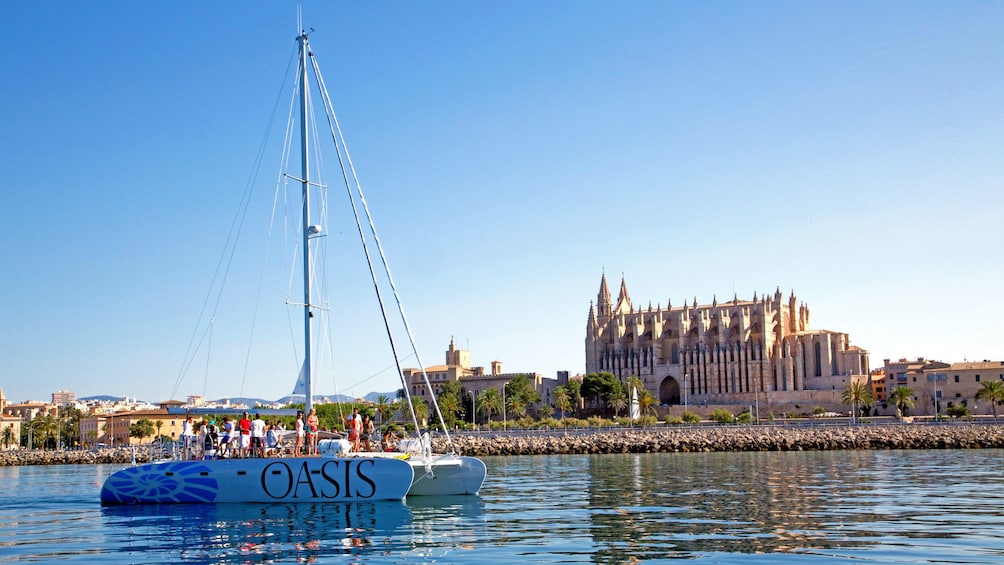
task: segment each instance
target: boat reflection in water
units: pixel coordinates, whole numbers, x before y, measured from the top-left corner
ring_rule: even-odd
[[[106,529],[120,533],[114,545],[123,553],[143,556],[143,561],[158,562],[162,559],[219,563],[246,562],[249,558],[263,562],[286,561],[310,562],[334,556],[406,551],[410,549],[412,516],[409,508],[402,501],[337,503],[335,504],[288,504],[284,503],[252,504],[245,503],[202,505],[135,505],[102,507],[102,516]]]

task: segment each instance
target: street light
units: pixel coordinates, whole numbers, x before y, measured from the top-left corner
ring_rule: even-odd
[[[506,431],[507,429],[506,411],[505,392],[505,383],[502,386],[502,398],[503,426],[503,430]]]
[[[689,381],[689,373],[685,371],[684,393],[684,403],[685,413],[688,409],[688,403]]]
[[[476,416],[475,399],[475,391],[472,390],[468,392],[470,392],[472,401],[472,409],[471,413],[472,419],[472,426],[477,424],[475,420]]]

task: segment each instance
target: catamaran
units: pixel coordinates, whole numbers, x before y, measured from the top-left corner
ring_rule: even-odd
[[[101,489],[101,504],[257,502],[334,502],[400,500],[408,496],[471,495],[479,492],[488,473],[481,459],[457,454],[445,423],[442,429],[449,447],[448,453],[433,453],[428,433],[400,442],[401,450],[393,453],[346,453],[341,449],[322,449],[319,457],[274,457],[185,461],[172,460],[131,466],[110,475]],[[302,31],[298,37],[298,61],[297,78],[299,107],[301,170],[297,179],[302,187],[302,262],[304,355],[296,388],[305,393],[305,414],[310,412],[314,398],[313,389],[311,349],[314,313],[324,307],[316,302],[311,286],[313,252],[310,242],[322,236],[322,227],[311,222],[310,188],[320,186],[312,177],[310,141],[315,134],[309,127],[313,113],[310,104],[308,76],[313,72],[347,187],[353,185],[367,219],[414,355],[421,366],[414,340],[370,213],[308,39],[308,32]],[[409,388],[402,371],[400,359],[353,191],[348,190],[358,230],[408,406],[411,402]],[[435,395],[431,393],[433,409],[440,423],[444,423]],[[416,431],[421,429],[413,408],[410,414]],[[432,391],[432,387],[423,368],[424,384]]]

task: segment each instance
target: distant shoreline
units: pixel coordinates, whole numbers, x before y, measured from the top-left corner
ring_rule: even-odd
[[[654,453],[845,450],[862,449],[971,449],[1004,448],[1004,424],[951,424],[934,425],[880,425],[803,427],[791,426],[712,426],[636,428],[566,431],[561,430],[474,434],[455,434],[452,438],[458,454],[474,456],[507,456],[575,454]],[[0,451],[0,466],[83,464],[129,464],[134,457],[139,464],[150,460],[149,450],[145,446],[59,451],[20,450]],[[447,451],[446,439],[438,434],[433,441],[434,452]]]

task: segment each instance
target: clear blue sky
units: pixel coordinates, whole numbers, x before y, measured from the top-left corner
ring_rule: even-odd
[[[504,371],[583,371],[585,322],[604,269],[615,292],[623,272],[635,305],[711,301],[791,289],[811,307],[813,327],[845,332],[880,366],[883,358],[926,356],[951,361],[1004,358],[1001,212],[1004,208],[1004,2],[517,2],[304,2],[304,18],[331,91],[426,364],[440,363],[452,335],[479,366],[501,359]],[[176,395],[281,397],[292,389],[296,365],[281,342],[290,332],[286,320],[259,322],[276,340],[255,348],[254,363],[242,377],[248,335],[239,320],[221,319],[212,341],[219,360],[198,359],[186,374],[180,369],[228,227],[245,184],[296,41],[294,2],[21,2],[5,2],[0,27],[2,195],[0,210],[0,387],[11,400],[46,399],[57,389],[164,400],[184,373]],[[367,285],[336,292],[345,348],[337,353],[338,391],[359,395],[398,388]],[[350,225],[328,227],[338,245],[356,246]],[[272,177],[278,155],[264,155],[263,177]],[[254,286],[253,266],[234,278]]]

